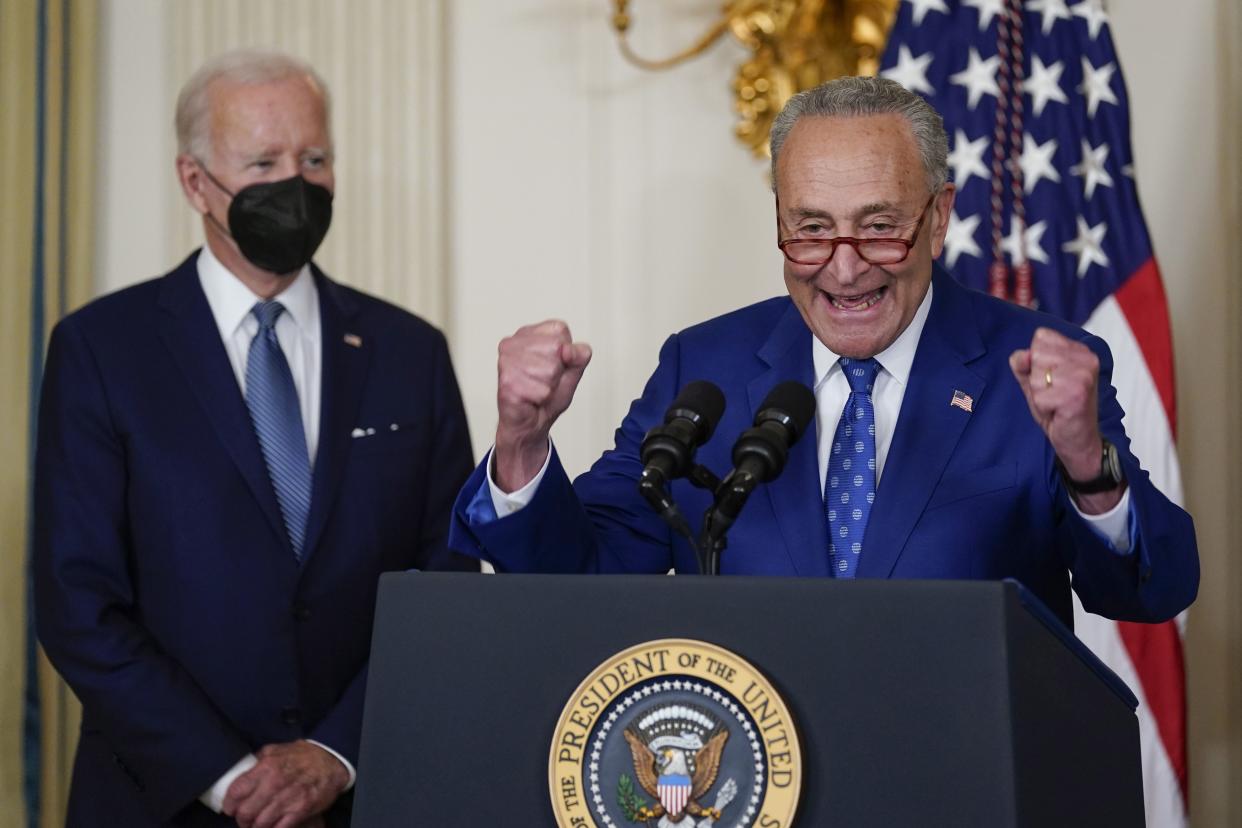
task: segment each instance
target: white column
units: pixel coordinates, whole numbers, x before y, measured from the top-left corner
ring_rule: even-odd
[[[166,13],[172,7],[161,0],[104,0],[100,6],[98,137],[95,208],[96,252],[95,292],[101,294],[163,273],[189,251],[172,248],[172,211],[186,209],[175,184],[172,102],[168,102],[165,59]]]

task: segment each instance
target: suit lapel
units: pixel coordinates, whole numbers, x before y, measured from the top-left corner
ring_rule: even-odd
[[[369,337],[351,328],[358,307],[349,295],[314,267],[321,313],[322,361],[321,411],[318,447],[313,477],[312,496],[303,559],[308,561],[322,535],[343,477],[364,388],[373,345]]]
[[[819,505],[819,475],[815,434],[813,424],[793,447],[785,469],[777,479],[762,487],[774,514],[791,564],[799,576],[827,575],[827,532],[823,510]],[[749,381],[747,389],[752,418],[771,389],[780,382],[795,379],[813,389],[814,381],[810,333],[795,306],[791,302],[757,355],[769,368]],[[814,492],[816,497],[807,497],[808,492]]]
[[[195,254],[164,279],[158,300],[162,311],[158,324],[159,336],[183,374],[229,456],[234,462],[273,530],[288,553],[290,563],[295,559],[247,408],[198,277]]]
[[[896,429],[865,534],[864,549],[857,572],[858,577],[890,577],[913,529],[923,511],[972,415],[951,404],[955,390],[965,392],[978,406],[986,386],[985,380],[967,366],[985,351],[971,314],[968,294],[937,266],[934,275],[934,292],[932,306],[916,352]]]

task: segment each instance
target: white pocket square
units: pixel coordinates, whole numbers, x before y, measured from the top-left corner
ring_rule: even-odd
[[[362,428],[364,427],[355,427],[351,432],[351,437],[358,438],[374,436],[377,432],[376,428],[372,427]],[[390,431],[395,432],[402,428],[398,423],[390,423],[386,429]]]

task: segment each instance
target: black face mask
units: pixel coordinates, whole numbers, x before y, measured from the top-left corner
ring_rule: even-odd
[[[298,270],[310,260],[328,231],[332,215],[332,193],[322,186],[308,182],[302,175],[279,181],[254,184],[232,193],[200,164],[209,179],[221,190],[232,197],[228,215],[228,231],[247,260],[261,269],[278,274],[286,274]]]

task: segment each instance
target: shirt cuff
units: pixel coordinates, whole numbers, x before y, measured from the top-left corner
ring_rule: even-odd
[[[257,763],[256,757],[252,754],[247,754],[223,775],[206,791],[199,796],[199,801],[213,812],[221,813],[225,797],[231,784],[241,775],[253,768]]]
[[[1130,527],[1130,491],[1127,487],[1117,504],[1107,512],[1100,514],[1087,514],[1081,511],[1071,497],[1071,502],[1078,513],[1101,539],[1109,543],[1115,553],[1127,556],[1132,549]]]
[[[349,777],[349,782],[342,791],[348,791],[354,786],[357,778],[356,770],[352,764],[339,753],[327,745],[314,739],[305,740],[321,748],[330,754],[342,763],[348,771]]]
[[[491,499],[497,518],[502,518],[519,511],[530,503],[549,466],[552,452],[551,442],[549,438],[547,452],[544,463],[534,478],[521,488],[511,493],[507,493],[500,489],[494,481],[493,470],[493,460],[494,448],[490,450],[486,461],[487,465],[487,481]]]

